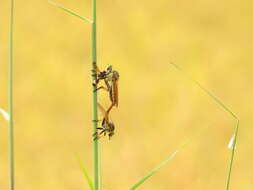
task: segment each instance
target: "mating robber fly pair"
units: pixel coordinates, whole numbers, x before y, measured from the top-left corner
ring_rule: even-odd
[[[93,69],[93,73],[94,73],[96,77],[96,81],[94,81],[93,86],[95,86],[96,87],[95,91],[97,91],[101,89],[105,90],[109,93],[109,97],[111,102],[111,104],[107,110],[101,105],[98,102],[98,107],[103,115],[102,124],[101,122],[101,127],[97,127],[97,130],[102,130],[98,133],[99,132],[95,132],[93,135],[95,140],[99,139],[103,134],[105,137],[108,132],[109,139],[114,135],[114,131],[115,127],[114,124],[109,117],[109,114],[113,107],[117,107],[118,105],[118,86],[119,74],[117,71],[113,70],[112,66],[110,64],[104,71],[100,71],[97,66],[95,72]],[[98,85],[100,81],[104,81],[104,82],[106,86],[102,86],[98,87],[96,86]]]

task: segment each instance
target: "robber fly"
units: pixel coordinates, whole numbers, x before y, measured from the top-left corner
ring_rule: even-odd
[[[98,107],[103,115],[103,118],[101,126],[103,127],[97,127],[98,130],[102,130],[98,133],[99,132],[96,132],[92,135],[94,136],[94,140],[95,140],[99,139],[103,134],[105,137],[108,131],[109,141],[110,139],[114,134],[114,131],[115,127],[113,122],[109,120],[109,117],[105,109],[98,103]]]
[[[119,73],[113,69],[111,65],[109,65],[106,69],[106,70],[101,72],[98,68],[96,68],[97,78],[95,82],[96,83],[93,83],[94,86],[98,86],[97,85],[101,80],[105,80],[104,81],[107,87],[101,86],[97,88],[96,87],[96,91],[102,89],[103,89],[109,92],[109,96],[111,101],[111,105],[109,107],[106,112],[108,116],[109,114],[109,113],[114,106],[117,107],[118,105],[118,87]]]

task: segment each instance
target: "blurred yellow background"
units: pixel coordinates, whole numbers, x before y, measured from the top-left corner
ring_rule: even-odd
[[[98,0],[98,64],[101,69],[110,63],[120,72],[119,91],[120,98],[119,108],[112,111],[112,117],[116,127],[116,133],[110,142],[107,138],[101,139],[102,151],[103,190],[125,190],[188,139],[194,139],[173,160],[139,188],[145,190],[185,189],[192,190],[205,190],[224,189],[230,151],[227,146],[235,125],[235,120],[192,83],[181,76],[168,62],[172,61],[181,66],[228,105],[241,119],[241,128],[239,135],[231,186],[233,190],[253,190],[252,141],[252,113],[253,77],[252,72],[253,24],[253,2],[249,0],[226,0],[222,1],[212,0],[181,1],[163,0],[156,1],[116,0],[112,1]],[[45,0],[33,1],[15,1],[14,52],[15,75],[14,100],[15,105],[16,181],[17,189],[56,190],[74,190],[89,189],[81,171],[74,155],[78,154],[89,171],[92,175],[91,80],[90,25],[54,7]],[[7,109],[7,77],[9,1],[0,1],[0,107]],[[8,183],[7,176],[7,133],[6,122],[1,116],[0,121],[0,189],[7,189]],[[73,1],[59,0],[57,2],[87,17],[91,14],[91,2],[78,0]],[[110,101],[102,91],[98,100],[108,107]],[[195,135],[202,129],[201,135]]]

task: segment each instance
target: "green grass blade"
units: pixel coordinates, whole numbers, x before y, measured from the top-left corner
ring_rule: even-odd
[[[237,120],[237,122],[234,136],[231,138],[233,138],[232,149],[230,160],[228,170],[228,174],[226,182],[226,188],[224,189],[229,190],[231,180],[231,176],[233,164],[235,152],[237,140],[238,133],[239,127],[239,120]]]
[[[169,63],[172,65],[179,71],[183,73],[186,78],[191,81],[201,89],[207,94],[219,105],[229,113],[236,119],[238,119],[238,118],[235,113],[232,112],[231,109],[227,108],[229,107],[227,106],[217,97],[204,87],[197,81],[195,80],[186,73],[177,65],[173,63]]]
[[[9,113],[4,110],[0,108],[0,114],[2,114],[2,116],[3,116],[5,120],[9,121],[10,117]]]
[[[79,157],[77,156],[76,156],[79,163],[79,165],[84,176],[89,186],[90,190],[94,190],[94,185],[86,169],[83,165]]]
[[[163,161],[149,172],[147,175],[142,178],[137,182],[128,189],[130,190],[134,190],[142,184],[149,178],[153,175],[154,175],[155,172],[165,165],[174,158],[174,156],[180,151],[178,148],[178,150],[174,152],[170,155]]]
[[[236,120],[236,125],[234,134],[232,138],[233,138],[232,149],[229,164],[227,178],[226,183],[225,190],[229,190],[229,188],[231,180],[231,176],[233,164],[235,152],[236,142],[237,144],[237,139],[239,128],[239,123],[240,121],[238,116],[227,106],[217,97],[212,93],[204,87],[197,81],[192,78],[177,65],[173,63],[169,63],[173,66],[184,75],[187,79],[191,81],[207,94],[212,99],[227,112]]]
[[[65,11],[70,14],[75,16],[81,19],[90,23],[92,23],[92,20],[89,19],[82,16],[81,16],[75,12],[67,8],[66,8],[63,6],[59,4],[49,0],[47,1],[54,6],[55,6]]]
[[[97,79],[96,75],[97,61],[97,31],[96,27],[97,27],[96,23],[97,13],[97,4],[96,0],[92,0],[92,18],[91,37],[91,50],[92,64],[91,62],[92,68],[92,74],[91,72],[92,80],[92,113],[93,129],[93,133],[94,135],[97,131],[97,122],[96,122],[98,118],[97,109],[98,104],[97,99],[97,93],[96,86],[93,85],[93,82]],[[93,140],[93,165],[94,185],[94,190],[101,190],[101,169],[100,171],[101,163],[101,159],[99,153],[99,144],[100,146],[98,139],[94,139],[96,140]]]
[[[8,53],[9,51],[8,71],[8,111],[9,115],[8,126],[8,136],[9,146],[8,150],[9,160],[9,190],[14,190],[15,188],[15,168],[14,157],[15,159],[14,152],[14,133],[13,114],[13,33],[14,13],[14,0],[10,0],[10,15],[9,34],[9,48]]]
[[[150,171],[143,177],[130,187],[129,190],[134,190],[136,189],[141,185],[149,178],[153,175],[161,168],[171,161],[176,155],[179,152],[187,145],[191,142],[193,138],[186,140],[181,146],[180,145],[178,149],[171,154],[164,160],[154,168]],[[202,133],[202,130],[201,131]]]
[[[171,154],[163,161],[149,172],[146,176],[143,177],[133,185],[128,189],[130,190],[134,190],[142,184],[149,178],[153,175],[162,167],[165,165],[175,157],[177,153],[181,151],[185,146],[191,143],[191,141],[202,134],[202,132],[206,130],[206,128],[203,128],[197,132],[198,133],[193,136],[195,136],[194,138],[192,137],[184,142],[184,143],[180,145],[178,149]]]

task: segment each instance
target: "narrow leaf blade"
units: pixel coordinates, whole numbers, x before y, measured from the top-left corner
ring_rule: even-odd
[[[64,7],[64,6],[61,5],[50,0],[47,1],[50,3],[50,4],[63,10],[70,14],[75,16],[81,19],[90,23],[92,23],[92,20],[89,19],[84,17],[69,9]]]
[[[170,155],[163,161],[149,172],[147,175],[142,178],[128,189],[130,190],[134,190],[142,184],[149,178],[153,175],[154,175],[155,172],[165,165],[175,157],[175,156],[179,151],[179,149],[177,150]]]
[[[229,190],[230,185],[231,181],[232,167],[233,169],[234,158],[236,147],[237,139],[239,128],[239,119],[237,122],[234,136],[232,149],[230,159],[228,170],[227,180],[226,181],[226,185],[225,189],[228,190]]]
[[[185,72],[177,65],[173,63],[169,63],[173,66],[184,75],[184,77],[191,81],[203,91],[215,102],[222,108],[232,116],[236,121],[236,125],[234,135],[230,141],[229,144],[229,148],[233,149],[232,150],[229,163],[228,172],[227,177],[225,190],[229,190],[231,178],[231,175],[232,171],[235,152],[237,140],[238,133],[239,129],[239,125],[240,121],[238,116],[227,106],[217,97],[210,91],[203,86],[197,81],[195,80]]]
[[[94,185],[86,169],[83,165],[79,157],[77,156],[76,156],[79,163],[79,166],[87,182],[89,186],[90,190],[94,190]]]

